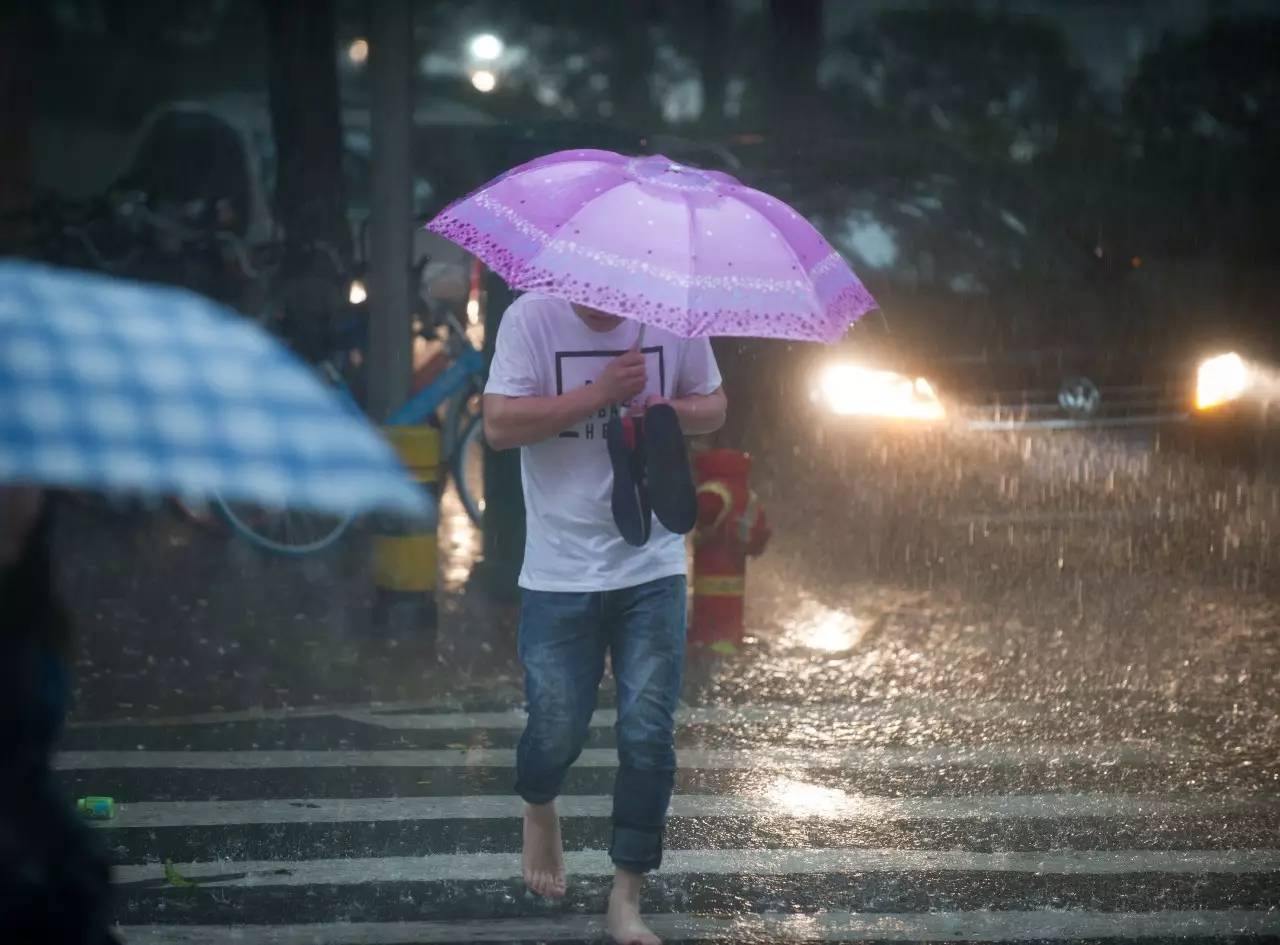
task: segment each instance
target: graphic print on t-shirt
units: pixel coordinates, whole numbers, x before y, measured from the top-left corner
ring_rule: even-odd
[[[557,351],[555,355],[556,365],[556,396],[591,384],[599,377],[609,362],[625,354],[624,350],[590,350],[586,351]],[[645,358],[648,382],[645,390],[639,399],[641,403],[650,396],[667,396],[665,353],[661,345],[641,348]],[[606,407],[581,424],[558,435],[562,438],[585,439],[603,439],[604,425],[611,411]]]

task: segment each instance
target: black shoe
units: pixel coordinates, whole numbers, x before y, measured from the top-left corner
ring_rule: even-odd
[[[614,416],[605,426],[605,436],[613,470],[613,482],[611,498],[612,513],[620,534],[628,544],[638,547],[646,545],[651,533],[652,515],[644,479],[643,444],[633,420]]]
[[[647,469],[647,487],[654,514],[665,528],[675,534],[688,534],[695,527],[698,513],[696,488],[693,481],[685,440],[676,411],[670,405],[662,404],[650,408],[645,412],[643,436]]]

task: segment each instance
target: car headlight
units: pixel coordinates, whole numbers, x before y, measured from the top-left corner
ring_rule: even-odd
[[[933,388],[925,378],[913,378],[891,371],[877,370],[851,365],[835,365],[824,370],[813,397],[837,415],[921,421],[936,421],[945,418],[946,411]]]
[[[1201,362],[1197,371],[1195,399],[1195,409],[1203,411],[1226,405],[1241,398],[1247,391],[1251,380],[1249,367],[1239,355],[1233,352],[1212,357]]]

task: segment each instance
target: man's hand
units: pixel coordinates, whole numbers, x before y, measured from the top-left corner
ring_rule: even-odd
[[[647,373],[644,356],[638,348],[633,348],[607,365],[594,385],[597,394],[604,399],[606,404],[627,404],[643,392],[647,383]]]

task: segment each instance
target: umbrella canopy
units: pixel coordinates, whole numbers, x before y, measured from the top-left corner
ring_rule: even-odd
[[[476,255],[516,289],[539,290],[690,337],[716,335],[833,341],[876,303],[839,253],[797,212],[778,199],[747,187],[725,173],[700,170],[659,156],[633,158],[599,150],[573,150],[547,155],[508,172],[443,212],[427,226]]]
[[[346,514],[374,510],[417,516],[431,514],[430,499],[411,480],[387,442],[355,410],[275,340],[233,312],[185,290],[142,285],[91,274],[14,262],[0,262],[0,482],[200,497],[216,493],[228,500]]]

